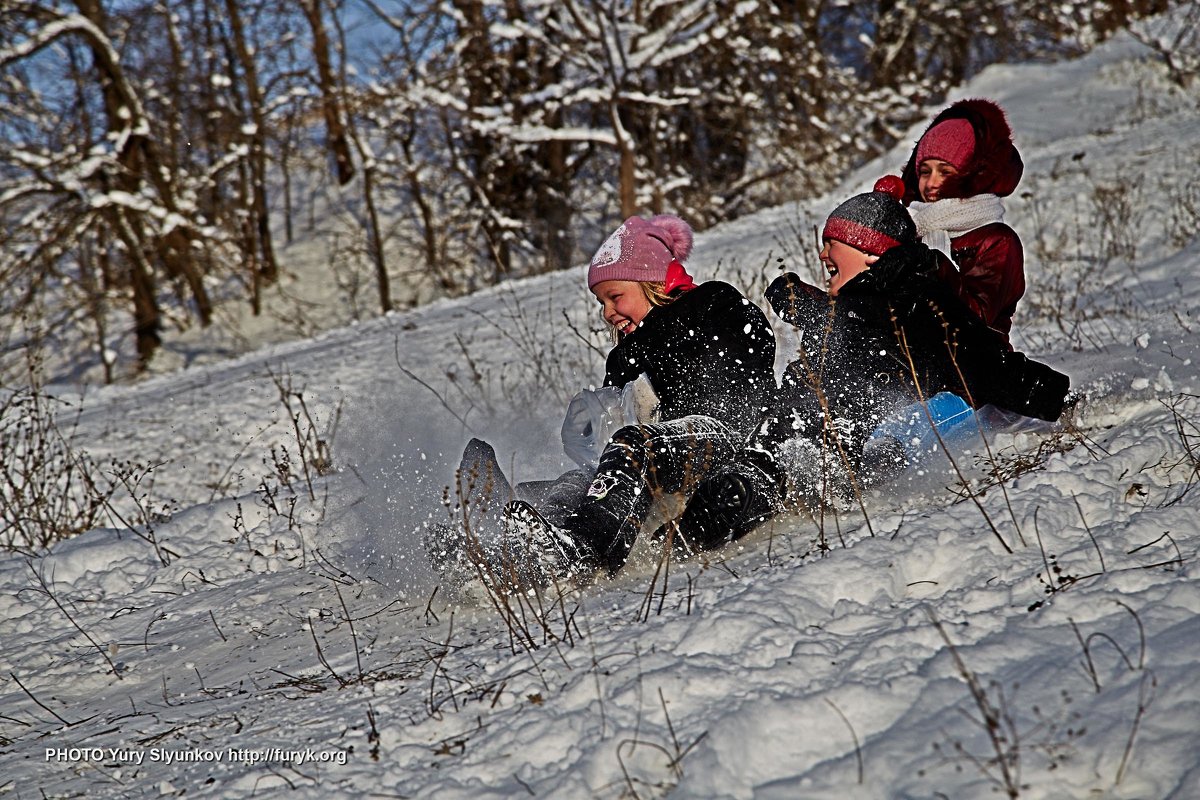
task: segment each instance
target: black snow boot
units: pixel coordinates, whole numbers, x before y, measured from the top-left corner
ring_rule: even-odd
[[[741,538],[782,509],[784,495],[773,459],[765,451],[751,450],[731,469],[723,471],[701,482],[678,521],[680,534],[688,545],[698,550],[706,550],[716,548]]]
[[[504,577],[513,588],[529,588],[545,586],[560,578],[569,578],[589,574],[596,569],[598,561],[593,552],[569,530],[552,524],[530,504],[521,500],[514,500],[506,505],[504,510],[505,528],[501,546],[493,559],[493,570]]]

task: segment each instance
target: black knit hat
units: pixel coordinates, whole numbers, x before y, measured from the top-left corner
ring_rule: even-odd
[[[872,192],[857,195],[842,203],[831,213],[822,233],[822,238],[842,242],[871,255],[878,256],[898,245],[917,241],[916,228],[908,212],[900,202],[905,187],[900,178],[888,175],[877,181]]]

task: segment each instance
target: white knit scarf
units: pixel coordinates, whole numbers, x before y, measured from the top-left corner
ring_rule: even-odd
[[[952,260],[950,242],[951,238],[991,223],[1003,221],[1005,211],[1002,199],[994,194],[987,193],[964,198],[948,198],[929,203],[915,201],[911,203],[909,209],[917,230],[917,234],[923,243],[946,254]]]

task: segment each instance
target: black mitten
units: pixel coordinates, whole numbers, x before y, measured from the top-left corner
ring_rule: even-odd
[[[781,319],[790,324],[802,328],[814,320],[825,319],[829,312],[829,297],[826,292],[806,282],[794,273],[785,273],[770,284],[765,293],[766,298],[774,311]]]
[[[1000,396],[992,402],[1004,408],[1031,417],[1053,422],[1058,420],[1064,409],[1070,389],[1070,378],[1047,365],[1027,358],[1023,353],[1008,351],[1003,353]]]

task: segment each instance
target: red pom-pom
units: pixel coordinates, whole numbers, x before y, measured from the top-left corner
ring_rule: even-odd
[[[892,175],[885,175],[876,182],[872,191],[888,194],[898,201],[903,199],[905,192],[905,187],[903,181],[900,177]]]

